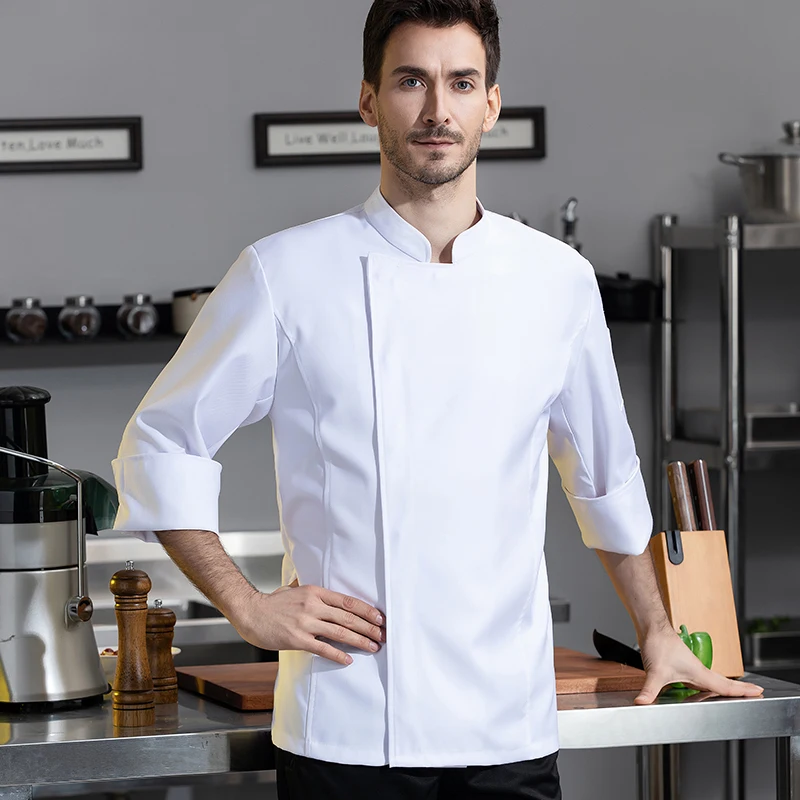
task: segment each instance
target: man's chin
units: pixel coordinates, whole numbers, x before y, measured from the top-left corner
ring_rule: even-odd
[[[445,158],[433,159],[428,160],[425,165],[421,165],[414,169],[412,174],[414,178],[422,183],[429,185],[440,185],[448,183],[456,179],[464,170],[452,164],[446,164]]]

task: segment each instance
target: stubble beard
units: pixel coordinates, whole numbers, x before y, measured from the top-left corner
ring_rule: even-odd
[[[469,138],[449,130],[445,126],[413,131],[404,137],[389,127],[378,112],[378,130],[381,149],[388,162],[401,174],[412,181],[427,187],[436,187],[457,181],[472,164],[476,160],[482,139],[482,127]],[[450,140],[459,143],[467,142],[463,157],[458,163],[450,164],[441,163],[447,159],[447,152],[434,151],[429,153],[425,161],[421,164],[414,161],[408,148],[414,146],[410,143],[416,139],[437,139],[437,138]]]

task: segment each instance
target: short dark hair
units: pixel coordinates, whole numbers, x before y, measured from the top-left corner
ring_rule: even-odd
[[[470,24],[482,39],[486,53],[486,85],[488,89],[496,84],[500,61],[499,17],[494,0],[374,0],[367,17],[364,30],[363,47],[364,80],[379,89],[381,75],[387,42],[393,30],[405,22],[414,22],[434,27],[452,27],[462,23]]]

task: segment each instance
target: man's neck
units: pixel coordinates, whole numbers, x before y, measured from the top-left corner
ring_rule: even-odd
[[[423,234],[430,242],[432,250],[431,261],[435,263],[451,263],[453,243],[457,236],[477,222],[480,216],[477,205],[475,167],[474,163],[458,180],[439,186],[429,186],[413,180],[402,174],[382,172],[381,193],[386,200],[399,215]]]

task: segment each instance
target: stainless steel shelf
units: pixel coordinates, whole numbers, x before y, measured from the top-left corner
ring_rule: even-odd
[[[800,470],[800,444],[779,446],[760,444],[742,447],[740,468],[747,472],[778,470],[786,470],[791,471]],[[725,460],[721,444],[685,439],[675,439],[663,445],[665,459],[670,460],[691,461],[698,458],[706,460],[711,469],[721,469]]]
[[[782,223],[776,224],[744,223],[741,227],[741,250],[749,251],[791,249],[800,249],[800,223]],[[711,250],[724,246],[726,234],[723,226],[687,226],[677,225],[665,230],[663,245],[676,250]]]
[[[687,463],[696,459],[704,459],[708,464],[709,468],[719,469],[723,462],[722,450],[719,444],[681,439],[674,439],[663,444],[663,452],[665,460],[672,461],[683,461]]]

